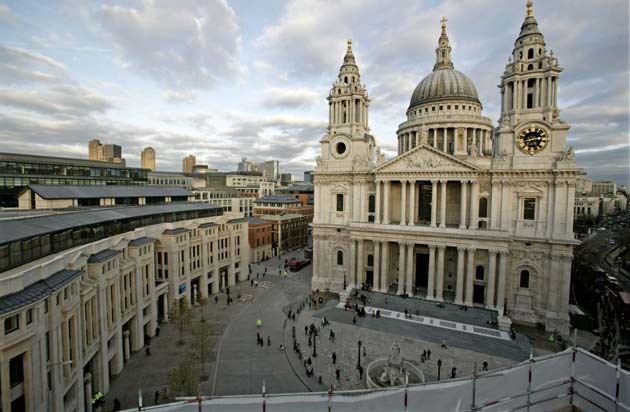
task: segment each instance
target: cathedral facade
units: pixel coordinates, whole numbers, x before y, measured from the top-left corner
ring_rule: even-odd
[[[500,327],[508,328],[512,321],[531,324],[545,323],[546,329],[568,333],[569,322],[568,309],[574,238],[572,227],[576,177],[582,173],[576,166],[572,148],[565,147],[569,126],[558,117],[558,81],[562,69],[546,45],[529,1],[526,15],[510,59],[500,79],[501,115],[496,128],[484,114],[474,84],[466,75],[454,69],[449,40],[443,19],[433,71],[420,82],[412,94],[405,121],[398,126],[398,155],[386,161],[369,130],[368,113],[370,100],[361,79],[350,41],[339,74],[329,94],[329,123],[315,170],[315,214],[313,224],[314,270],[311,289],[340,291],[359,288],[497,310]]]

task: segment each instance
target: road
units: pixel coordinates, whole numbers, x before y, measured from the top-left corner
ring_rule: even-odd
[[[284,351],[279,348],[283,335],[282,331],[287,307],[305,299],[310,292],[310,280],[313,266],[309,265],[297,273],[281,279],[276,275],[260,278],[260,287],[269,288],[257,297],[255,301],[242,310],[231,323],[223,336],[218,353],[215,386],[212,395],[261,394],[264,381],[267,393],[284,393],[308,391],[294,373]],[[266,342],[262,348],[256,344],[256,332],[260,332]],[[268,265],[270,274],[272,267],[277,274],[277,259],[273,259]],[[262,320],[262,328],[256,328],[256,319]],[[267,336],[271,337],[271,346],[267,345]],[[256,269],[252,268],[255,275]]]

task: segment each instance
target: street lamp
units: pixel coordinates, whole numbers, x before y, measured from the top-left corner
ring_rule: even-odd
[[[316,346],[316,342],[317,334],[315,330],[314,329],[313,336],[313,349],[312,356],[313,358],[317,357]]]
[[[361,347],[362,343],[359,339],[358,344],[358,351],[357,366],[357,370],[360,370],[361,366]]]
[[[343,283],[343,288],[345,292],[347,285],[346,278],[346,274],[344,274]]]
[[[438,370],[437,379],[439,382],[440,378],[440,374],[442,363],[441,359],[438,359],[437,364]]]

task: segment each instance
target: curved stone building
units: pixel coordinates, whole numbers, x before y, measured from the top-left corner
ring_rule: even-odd
[[[313,289],[337,291],[359,287],[377,291],[480,307],[498,311],[499,327],[508,328],[512,321],[530,324],[543,323],[547,329],[567,333],[571,265],[574,242],[572,227],[576,177],[582,173],[576,166],[573,150],[565,145],[569,126],[558,117],[558,80],[562,70],[553,54],[548,52],[530,3],[510,60],[500,78],[501,116],[496,129],[484,114],[473,80],[455,69],[444,18],[433,71],[420,81],[412,94],[405,121],[398,127],[398,155],[386,162],[369,130],[368,119],[369,101],[350,42],[337,79],[329,94],[329,123],[315,171],[315,215],[313,223],[314,262]]]
[[[249,250],[247,222],[236,215],[223,215],[222,208],[202,203],[172,203],[149,206],[106,208],[13,219],[0,219],[0,318],[1,410],[6,411],[91,411],[91,395],[97,392],[108,393],[111,378],[121,372],[131,353],[145,347],[145,337],[154,337],[159,320],[167,320],[170,309],[182,299],[193,303],[199,294],[205,297],[248,277]]]

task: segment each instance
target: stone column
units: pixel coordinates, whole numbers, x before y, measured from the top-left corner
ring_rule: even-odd
[[[553,107],[557,107],[557,102],[558,86],[558,82],[557,80],[553,82]]]
[[[381,292],[386,293],[388,290],[391,279],[390,278],[390,267],[389,256],[390,258],[389,242],[385,240],[382,244],[382,254],[381,277]]]
[[[381,201],[381,182],[378,180],[376,180],[376,185],[375,206],[375,223],[379,225],[381,221],[380,217]]]
[[[380,289],[380,278],[381,278],[380,274],[381,270],[380,266],[380,257],[381,241],[373,241],[374,248],[374,252],[373,283],[374,281],[373,288],[374,290],[379,291]]]
[[[463,302],[464,277],[464,257],[466,249],[465,247],[458,247],[457,249],[458,253],[457,258],[457,271],[456,288],[456,292],[455,303],[461,305]]]
[[[416,182],[415,180],[410,180],[410,189],[409,210],[409,217],[408,221],[409,221],[408,225],[415,225],[415,218],[416,214],[415,210],[416,208],[415,204],[416,198],[415,190]]]
[[[474,260],[475,248],[467,248],[467,266],[466,283],[465,304],[472,307],[473,299],[473,291],[474,269]]]
[[[84,398],[85,412],[92,412],[92,376],[90,372],[86,372],[84,376]]]
[[[461,184],[460,209],[460,220],[459,229],[466,229],[466,221],[467,203],[467,199],[468,181],[462,179]]]
[[[471,154],[468,149],[469,149],[468,134],[468,128],[466,127],[463,128],[464,134],[464,150],[468,156],[469,155]]]
[[[364,249],[364,239],[357,239],[358,246],[357,257],[357,285],[360,283],[365,284],[365,269],[364,262],[365,264]]]
[[[434,300],[435,278],[435,252],[436,246],[429,244],[429,258],[428,273],[427,292],[426,299],[430,300]]]
[[[488,278],[486,298],[486,308],[491,309],[495,309],[496,307],[494,300],[495,295],[496,263],[496,258],[497,250],[489,250],[488,274]]]
[[[443,152],[447,153],[447,128],[443,128]]]
[[[478,146],[478,154],[479,156],[483,156],[483,151],[484,143],[485,143],[483,139],[483,130],[480,129],[479,131],[480,135],[480,143]]]
[[[472,140],[474,145],[477,145],[477,141],[476,130],[474,127],[472,130]],[[471,155],[473,154],[472,152]]]
[[[415,245],[412,243],[407,243],[407,268],[406,273],[407,277],[406,282],[406,291],[409,297],[414,296],[413,279],[413,273],[415,249]]]
[[[384,194],[383,198],[384,202],[383,213],[383,224],[389,224],[390,222],[389,208],[390,200],[390,188],[391,182],[386,180],[384,183]]]
[[[433,133],[433,146],[436,150],[437,148],[437,129],[431,129]]]
[[[469,224],[469,229],[478,229],[479,199],[479,186],[478,182],[473,180],[471,183],[471,202]]]
[[[497,305],[500,316],[504,316],[504,304],[506,292],[507,261],[508,257],[508,251],[500,251],[499,260],[499,265],[497,297]]]
[[[430,226],[432,227],[436,227],[437,223],[437,192],[438,180],[431,180],[432,186],[432,191],[431,212],[431,221]]]
[[[439,301],[443,301],[443,295],[444,273],[444,264],[445,250],[446,246],[438,245],[437,270],[437,276],[436,295],[435,299]]]
[[[445,228],[446,226],[446,196],[447,184],[447,180],[441,180],[441,194],[440,215],[440,223],[439,227],[441,228]]]
[[[400,218],[400,225],[406,225],[406,208],[407,200],[406,196],[407,188],[407,180],[401,180],[401,197]]]
[[[350,285],[353,289],[358,283],[356,263],[356,242],[354,239],[350,239]]]
[[[405,282],[405,243],[401,241],[398,242],[399,250],[399,254],[398,277],[398,285],[397,294],[402,295],[405,290],[404,280]]]
[[[129,334],[130,334],[129,330],[125,330],[124,332],[123,330],[123,349],[124,361],[128,361],[130,357],[130,341]]]

